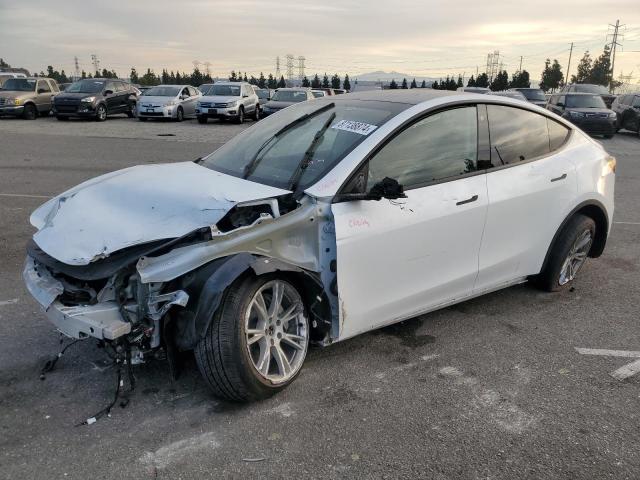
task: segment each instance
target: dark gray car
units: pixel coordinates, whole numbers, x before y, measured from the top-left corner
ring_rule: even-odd
[[[547,105],[547,109],[557,114],[570,121],[589,134],[602,135],[606,138],[611,138],[616,130],[616,113],[607,108],[601,96],[596,94],[578,93],[570,93],[564,94],[560,93],[551,96]]]
[[[281,88],[276,90],[270,101],[265,104],[263,110],[263,115],[269,115],[274,113],[294,104],[315,99],[315,98],[310,89],[306,88]]]
[[[543,91],[539,88],[514,88],[510,91],[517,91],[521,93],[526,99],[529,102],[544,108],[547,103],[547,99]]]
[[[52,111],[58,120],[66,120],[71,117],[77,117],[92,118],[98,121],[105,121],[108,115],[123,113],[130,117],[134,117],[136,109],[137,95],[137,90],[128,83],[117,79],[94,78],[80,80],[72,84],[63,92],[55,96]]]

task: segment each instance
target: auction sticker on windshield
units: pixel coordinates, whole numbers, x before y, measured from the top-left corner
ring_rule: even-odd
[[[368,135],[375,130],[377,126],[361,122],[349,120],[341,120],[332,126],[331,128],[336,129],[347,131],[355,133],[362,135]]]

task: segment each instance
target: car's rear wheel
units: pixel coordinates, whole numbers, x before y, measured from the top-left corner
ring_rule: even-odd
[[[256,105],[253,116],[253,120],[255,121],[259,121],[260,119],[261,114],[259,105]]]
[[[236,123],[240,124],[244,123],[244,115],[245,115],[243,106],[242,108],[241,106],[238,111],[238,114],[236,119]]]
[[[97,108],[96,113],[96,121],[101,122],[106,120],[107,116],[107,110],[105,105],[104,104],[100,104]]]
[[[596,231],[596,226],[594,220],[582,214],[576,214],[564,226],[553,245],[544,269],[536,279],[538,286],[547,291],[558,291],[569,286],[585,263],[594,240]]]
[[[35,105],[31,104],[28,104],[24,106],[23,113],[23,118],[27,120],[34,120],[37,116],[37,111]]]
[[[183,107],[178,107],[176,114],[176,121],[178,122],[182,122],[184,119],[184,112],[182,108]]]
[[[131,103],[130,103],[126,112],[125,112],[128,118],[134,118],[135,116],[136,107],[135,104]]]
[[[204,116],[198,116],[197,119],[198,123],[202,124],[206,124],[208,121],[208,117]]]
[[[309,340],[309,325],[301,295],[291,283],[277,276],[251,277],[231,287],[213,318],[204,338],[196,345],[195,354],[198,366],[204,378],[216,396],[233,401],[248,401],[266,398],[281,390],[291,383],[299,373],[306,356]]]

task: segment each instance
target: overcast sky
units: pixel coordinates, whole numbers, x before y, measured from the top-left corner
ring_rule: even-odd
[[[616,58],[616,76],[622,71],[640,76],[640,0],[595,1],[591,0],[544,0],[521,2],[502,0],[460,0],[441,2],[422,0],[368,0],[364,1],[334,0],[259,1],[255,0],[137,0],[133,1],[61,0],[0,0],[0,56],[12,65],[39,71],[51,65],[72,74],[74,56],[78,56],[82,70],[91,71],[91,54],[96,53],[102,66],[127,77],[132,65],[140,72],[149,67],[158,72],[164,68],[191,72],[194,60],[210,62],[212,75],[226,75],[233,69],[254,74],[275,72],[275,56],[283,58],[287,53],[306,56],[307,73],[348,73],[353,76],[377,70],[394,70],[417,76],[443,76],[484,70],[488,51],[500,50],[506,71],[515,72],[523,55],[523,67],[538,79],[546,57],[557,58],[566,71],[570,42],[575,42],[572,73],[586,48],[595,56],[599,54],[611,30],[607,25],[618,20],[627,25],[623,50]]]

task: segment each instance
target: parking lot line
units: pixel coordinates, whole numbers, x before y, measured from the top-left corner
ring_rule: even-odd
[[[6,300],[3,301],[0,301],[0,306],[3,306],[10,305],[18,303],[18,299],[16,298],[12,299]]]
[[[640,225],[640,222],[613,222],[614,224],[618,224],[633,225]]]
[[[618,380],[624,380],[640,372],[640,358],[634,362],[627,364],[612,372],[610,374],[612,377]]]
[[[52,197],[50,196],[41,195],[23,194],[16,194],[4,193],[0,193],[0,197],[12,197],[33,198],[48,199]]]
[[[640,351],[632,351],[616,350],[602,349],[576,348],[574,349],[579,353],[585,355],[590,355],[611,356],[631,358],[640,358]]]

